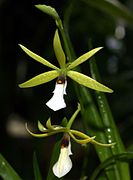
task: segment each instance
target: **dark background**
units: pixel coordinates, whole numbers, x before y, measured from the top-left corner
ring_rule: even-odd
[[[55,58],[52,43],[56,26],[54,20],[34,7],[35,4],[46,4],[55,7],[62,19],[67,13],[67,9],[72,1],[52,1],[11,0],[1,0],[0,5],[0,85],[0,151],[24,180],[28,180],[33,179],[32,158],[33,152],[36,151],[38,156],[42,174],[45,178],[47,171],[55,138],[40,139],[32,138],[27,134],[24,127],[24,123],[28,122],[31,126],[33,128],[37,127],[37,119],[45,123],[50,115],[55,120],[55,124],[62,120],[60,119],[65,116],[69,117],[75,110],[77,101],[71,86],[71,81],[69,84],[67,90],[67,98],[68,108],[55,113],[48,109],[45,104],[51,98],[55,82],[53,81],[33,88],[25,89],[20,89],[17,85],[36,75],[48,70],[48,68],[44,67],[30,58],[22,51],[18,45],[19,43],[24,45],[31,50],[45,58],[54,64],[58,65]],[[71,39],[77,56],[79,56],[88,51],[88,41],[91,37],[94,47],[104,46],[104,49],[96,55],[96,58],[98,65],[104,84],[114,89],[114,93],[107,96],[117,125],[126,148],[132,149],[133,139],[132,141],[133,127],[133,42],[133,26],[125,24],[122,20],[114,18],[107,14],[86,4],[82,1],[77,1],[75,4],[71,14],[69,30]],[[83,149],[77,145],[78,151],[73,155],[74,163],[73,172],[77,173],[75,174],[71,172],[70,176],[78,177],[77,168],[81,168],[78,164],[82,163]],[[131,0],[123,1],[122,2],[133,12],[133,3]],[[94,157],[93,163],[97,164],[97,158],[92,147],[92,154]],[[85,63],[82,67],[86,75],[89,71]],[[18,132],[13,132],[17,129]],[[79,160],[76,159],[78,155]]]

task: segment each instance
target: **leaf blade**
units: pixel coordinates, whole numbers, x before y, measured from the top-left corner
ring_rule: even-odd
[[[125,153],[125,148],[123,143],[116,125],[111,111],[107,100],[105,94],[97,91],[95,92],[96,96],[96,99],[99,109],[100,114],[104,125],[107,129],[107,131],[105,131],[105,134],[108,140],[108,142],[116,142],[117,145],[112,148],[111,149],[113,155],[119,154],[121,153]],[[123,180],[125,179],[130,180],[129,166],[128,163],[124,162],[117,161],[115,162],[119,178],[119,179]],[[94,58],[89,61],[90,66],[91,74],[93,78],[99,81],[101,81],[100,72],[99,74],[98,68],[96,62],[96,61]]]
[[[55,70],[51,70],[53,71],[50,71],[40,74],[36,76],[21,84],[19,84],[19,87],[22,88],[27,88],[32,87],[43,84],[44,83],[46,83],[54,79],[59,76],[59,72]]]
[[[59,68],[49,62],[40,56],[36,54],[24,46],[20,44],[19,45],[25,53],[38,62],[39,62],[44,65],[50,67],[50,68],[58,70]]]
[[[110,0],[101,0],[99,4],[99,0],[81,0],[83,1],[88,4],[88,5],[96,8],[99,9],[104,12],[115,18],[115,20],[119,20],[117,19],[120,18],[126,22],[130,25],[133,25],[133,14],[125,5],[120,2],[116,0],[108,1]]]
[[[105,86],[93,79],[81,73],[74,71],[68,71],[67,74],[69,77],[80,84],[92,89],[99,91],[111,93],[114,91],[109,88]]]
[[[70,64],[67,68],[69,70],[74,68],[87,60],[91,57],[97,52],[104,47],[97,47],[99,48],[95,48],[86,53],[82,55]]]
[[[33,168],[34,172],[35,180],[42,180],[42,179],[39,167],[38,162],[36,155],[36,154],[34,151],[33,158]]]
[[[2,155],[1,153],[0,156],[0,175],[4,180],[8,180],[6,179],[11,180],[22,180],[16,172],[12,167]]]

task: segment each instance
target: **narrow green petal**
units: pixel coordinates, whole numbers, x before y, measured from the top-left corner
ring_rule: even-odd
[[[105,147],[114,147],[112,146],[116,145],[116,143],[106,144],[98,142],[99,141],[92,140],[91,143],[97,145]]]
[[[20,43],[19,45],[23,50],[24,52],[30,56],[30,57],[44,65],[49,67],[53,69],[57,69],[55,70],[59,69],[59,68],[49,62],[40,56],[31,51],[22,45]]]
[[[109,88],[105,86],[93,79],[81,73],[74,71],[68,71],[67,74],[69,77],[78,83],[87,87],[98,91],[111,93],[114,91]]]
[[[62,48],[59,36],[58,31],[57,29],[55,32],[55,34],[53,44],[54,49],[56,57],[58,61],[61,68],[65,67],[66,59],[64,52]]]
[[[40,74],[25,82],[19,85],[20,88],[25,88],[32,87],[45,83],[50,81],[54,79],[59,76],[59,72],[55,70],[51,70],[53,71],[50,71]]]
[[[72,139],[76,142],[80,144],[86,144],[90,142],[95,139],[95,136],[86,138],[87,139],[78,139],[69,131],[68,133]]]
[[[29,128],[28,127],[27,122],[25,125],[26,129],[30,135],[34,136],[35,137],[41,138],[51,136],[58,133],[62,133],[63,131],[63,134],[66,130],[67,129],[63,128],[59,130],[46,133],[44,133],[40,134],[31,132]]]
[[[48,132],[49,130],[44,127],[40,121],[38,121],[38,129],[42,132]]]
[[[82,55],[70,64],[67,68],[69,70],[74,68],[87,60],[91,57],[97,52],[104,47],[99,47],[94,49],[93,49],[86,53]]]
[[[46,127],[50,130],[53,130],[54,128],[51,124],[51,119],[49,118],[46,123]]]

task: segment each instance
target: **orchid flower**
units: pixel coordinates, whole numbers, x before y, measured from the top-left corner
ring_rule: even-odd
[[[104,144],[96,141],[95,138],[97,137],[93,136],[91,137],[77,130],[71,129],[71,127],[74,121],[80,110],[80,104],[78,104],[78,108],[77,109],[69,120],[66,126],[67,127],[56,125],[52,125],[51,122],[50,118],[48,119],[46,123],[46,127],[44,127],[38,120],[38,128],[42,133],[37,134],[30,131],[28,128],[27,124],[26,123],[26,128],[29,133],[33,136],[39,138],[47,137],[58,133],[62,133],[64,134],[60,145],[60,151],[58,159],[53,166],[53,174],[59,178],[64,176],[71,170],[72,166],[72,162],[70,158],[70,155],[72,155],[71,148],[71,143],[70,138],[71,138],[77,143],[81,145],[85,144],[90,143],[101,146],[106,147],[112,147],[116,144],[115,143],[109,144]]]
[[[71,63],[66,64],[66,59],[65,54],[62,48],[58,32],[58,30],[57,29],[54,36],[53,45],[55,53],[55,54],[60,66],[60,68],[57,67],[38,55],[34,53],[22,45],[19,46],[32,58],[40,63],[53,69],[53,70],[40,74],[25,82],[19,85],[19,87],[24,88],[33,87],[50,81],[56,78],[57,78],[53,97],[46,103],[47,106],[55,111],[56,111],[62,108],[65,108],[66,106],[64,98],[64,94],[66,94],[67,78],[67,76],[78,83],[92,89],[99,91],[111,93],[113,92],[111,89],[105,86],[93,79],[83,74],[72,69],[89,59],[91,57],[103,47],[100,47],[96,48],[82,55]]]

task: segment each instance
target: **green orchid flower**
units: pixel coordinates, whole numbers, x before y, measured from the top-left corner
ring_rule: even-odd
[[[103,146],[107,147],[110,146],[114,145],[114,143],[110,144],[103,144],[98,142],[94,140],[95,138],[95,136],[91,137],[77,130],[71,129],[71,127],[74,122],[74,121],[76,118],[81,109],[81,107],[79,103],[77,109],[69,120],[66,126],[54,125],[51,124],[51,119],[49,118],[46,123],[46,127],[43,126],[40,122],[39,120],[38,123],[38,129],[43,133],[36,134],[32,132],[28,129],[27,122],[26,124],[26,128],[27,130],[32,136],[40,138],[46,137],[59,133],[65,133],[69,135],[74,141],[80,144],[86,144],[90,142],[90,143]]]
[[[57,67],[43,58],[28,49],[22,45],[19,46],[25,51],[26,55],[27,54],[32,58],[42,64],[49,67],[49,68],[53,69],[53,70],[40,74],[25,82],[19,85],[20,88],[27,88],[36,86],[41,84],[46,83],[56,78],[57,78],[56,84],[53,93],[54,93],[52,97],[46,104],[48,107],[55,111],[56,111],[67,106],[64,100],[64,94],[66,94],[67,78],[67,76],[78,83],[89,88],[99,91],[111,93],[113,92],[111,89],[105,86],[93,79],[81,73],[74,70],[73,69],[90,58],[91,57],[103,47],[100,47],[96,48],[82,55],[71,63],[66,63],[66,59],[65,54],[62,48],[61,42],[59,37],[58,30],[56,30],[54,36],[53,45],[56,57],[59,63],[60,68]]]
[[[52,125],[51,122],[50,118],[48,119],[46,123],[46,127],[44,127],[38,120],[38,128],[42,133],[37,134],[32,132],[28,129],[27,125],[26,123],[26,128],[27,130],[32,136],[40,138],[46,137],[59,133],[63,133],[63,135],[60,146],[60,152],[59,157],[57,161],[54,165],[53,167],[53,171],[54,175],[60,178],[67,174],[71,169],[72,167],[72,162],[70,158],[70,155],[72,155],[71,147],[71,143],[70,138],[71,138],[76,142],[82,145],[84,144],[91,143],[97,145],[99,145],[105,147],[111,147],[115,145],[115,143],[109,144],[103,144],[94,140],[95,138],[95,136],[91,137],[77,130],[71,129],[71,127],[74,121],[80,110],[80,104],[78,104],[78,108],[77,109],[68,122],[66,126],[67,127],[56,125]]]

